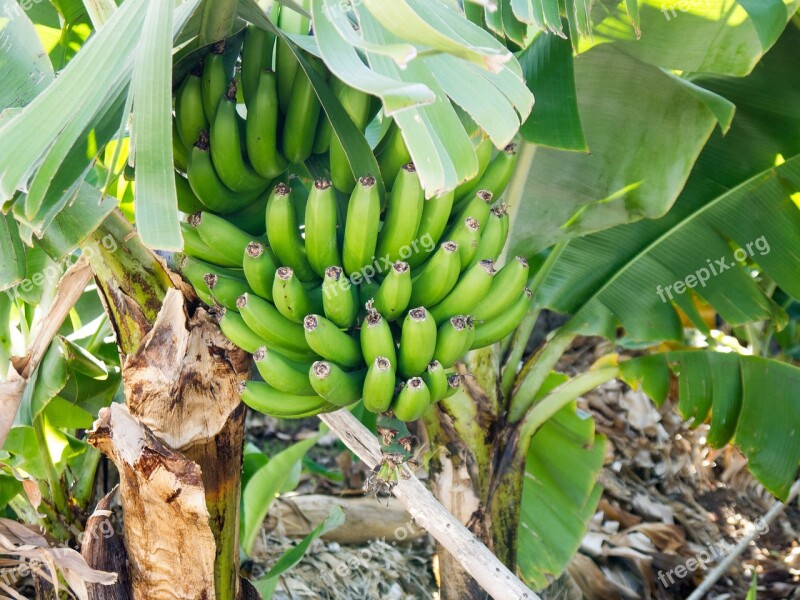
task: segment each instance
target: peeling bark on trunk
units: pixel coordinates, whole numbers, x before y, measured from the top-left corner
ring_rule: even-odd
[[[117,535],[107,535],[114,532],[113,517],[104,513],[111,507],[111,500],[116,493],[116,489],[104,497],[98,504],[94,515],[87,520],[81,551],[82,555],[91,568],[118,574],[117,582],[112,585],[104,585],[87,583],[88,600],[132,600],[133,596],[127,569],[127,554],[122,539]]]
[[[133,599],[191,600],[214,598],[214,537],[211,531],[200,469],[196,464],[168,448],[130,414],[125,405],[113,404],[110,408],[102,410],[89,440],[115,463],[120,473],[120,498],[125,517],[124,525]]]

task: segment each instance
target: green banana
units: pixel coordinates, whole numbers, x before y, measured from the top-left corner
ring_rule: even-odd
[[[248,120],[250,116],[251,101],[256,92],[261,72],[272,67],[273,50],[275,41],[275,35],[250,23],[246,28],[241,57],[241,85],[244,99],[248,109]]]
[[[393,264],[390,270],[374,296],[374,308],[388,321],[394,321],[399,318],[409,305],[412,291],[412,285],[409,266],[406,262],[398,261]]]
[[[367,314],[363,321],[360,334],[360,346],[366,364],[370,365],[379,357],[384,357],[389,360],[394,369],[397,365],[395,343],[391,329],[387,321],[374,308],[371,303],[367,303]]]
[[[236,85],[233,81],[218,106],[215,117],[212,121],[210,132],[212,162],[222,182],[229,188],[238,192],[249,192],[255,190],[263,191],[267,187],[269,182],[263,177],[254,171],[246,162],[242,153],[240,125],[236,105]]]
[[[419,245],[413,244],[413,252],[407,261],[412,268],[419,266],[429,258],[431,252],[435,250],[437,244],[442,237],[452,210],[453,200],[453,192],[449,192],[434,198],[424,201],[421,219],[416,236],[416,240]]]
[[[333,266],[326,269],[322,287],[322,297],[323,311],[326,317],[340,327],[345,328],[351,327],[355,322],[358,315],[357,290],[344,275],[343,269],[337,266]]]
[[[466,315],[480,302],[490,289],[495,272],[493,260],[481,260],[466,271],[450,293],[439,303],[431,309],[431,314],[437,323],[442,323],[446,320],[459,314]]]
[[[479,322],[485,322],[491,320],[507,311],[517,301],[524,289],[528,279],[529,271],[529,265],[525,258],[518,256],[498,271],[487,294],[475,308],[472,312],[472,318]]]
[[[193,258],[192,262],[183,261],[180,268],[182,276],[190,283],[201,300],[210,306],[215,304],[214,300],[206,283],[205,276],[209,271],[204,266],[210,264]]]
[[[204,59],[201,84],[203,108],[208,122],[213,123],[217,108],[228,87],[232,74],[227,71],[224,64],[225,41],[218,43]]]
[[[476,220],[481,224],[486,223],[490,213],[493,196],[492,192],[484,189],[478,189],[475,193],[460,210],[454,221],[456,223],[462,223],[466,218],[471,217]]]
[[[265,219],[266,207],[269,195],[266,193],[262,193],[248,205],[238,210],[225,215],[225,219],[240,229],[253,236],[258,237],[263,237],[266,232],[266,224]]]
[[[357,402],[361,397],[365,373],[363,370],[358,372],[345,372],[338,365],[325,361],[317,361],[309,368],[307,376],[314,390],[328,402],[336,406],[343,407]]]
[[[362,395],[364,407],[371,412],[379,414],[385,412],[390,406],[394,396],[395,386],[395,373],[393,365],[387,357],[377,356],[370,365],[364,381]]]
[[[291,163],[301,163],[311,156],[318,122],[321,110],[321,104],[309,77],[304,70],[298,69],[294,81],[289,104],[286,111],[283,128],[282,145],[284,155]],[[319,60],[309,56],[309,60],[314,68],[318,68]]]
[[[462,375],[458,374],[450,374],[447,378],[447,383],[448,387],[443,398],[448,398],[455,394],[459,390],[463,384],[464,379]]]
[[[209,124],[203,104],[202,81],[202,69],[197,67],[191,71],[178,91],[175,98],[175,122],[180,139],[187,148],[191,147],[198,138],[201,131],[208,130]]]
[[[374,297],[380,286],[376,281],[364,281],[358,287],[358,292],[360,301],[360,305],[366,307],[367,304],[374,305]],[[362,314],[366,315],[366,311]]]
[[[223,267],[237,267],[241,266],[241,261],[235,261],[227,260],[218,252],[207,245],[200,237],[196,229],[187,222],[180,222],[184,244],[184,253],[195,258]]]
[[[433,306],[445,298],[457,283],[461,271],[458,245],[451,241],[442,243],[439,249],[423,267],[419,275],[414,278],[412,286],[411,305],[418,306]]]
[[[273,300],[273,284],[278,267],[276,258],[271,249],[258,242],[250,242],[246,248],[244,253],[243,264],[243,270],[246,280],[255,293],[264,298],[271,301]]]
[[[280,313],[288,319],[297,323],[302,323],[306,315],[322,311],[321,303],[318,307],[312,295],[308,292],[290,267],[279,267],[276,273],[273,285],[273,302]]]
[[[380,199],[375,179],[370,176],[360,178],[357,185],[350,198],[345,225],[343,249],[343,267],[348,275],[352,276],[366,267],[371,267],[374,261],[380,223]]]
[[[276,86],[276,74],[271,71],[261,71],[258,77],[256,89],[249,102],[246,124],[246,144],[248,156],[254,170],[260,175],[266,178],[275,178],[284,172],[288,167],[289,163],[278,148],[278,128],[280,120]]]
[[[303,324],[306,342],[311,349],[322,357],[345,367],[355,367],[361,365],[363,361],[361,350],[358,341],[340,329],[331,321],[319,315],[312,314],[305,317]]]
[[[497,260],[501,254],[505,246],[509,229],[508,223],[509,219],[507,212],[508,206],[503,203],[496,207],[492,208],[482,232],[480,238],[476,255],[472,262],[481,259],[487,259]]]
[[[277,40],[276,53],[276,72],[278,76],[278,86],[280,105],[283,112],[287,113],[293,85],[299,66],[297,59],[288,45],[280,35]],[[293,9],[282,6],[278,18],[279,28],[286,33],[304,35],[309,33],[310,20]],[[299,0],[299,5],[308,12],[310,8],[310,0]]]
[[[177,127],[177,119],[173,117],[172,124],[172,138],[173,160],[174,165],[177,171],[185,173],[188,167],[189,157],[189,151],[186,145],[181,141]]]
[[[410,161],[411,157],[403,138],[401,130],[395,121],[393,121],[386,133],[377,151],[376,156],[382,178],[387,189],[391,189],[398,174],[402,166]]]
[[[216,318],[222,332],[233,344],[249,353],[254,353],[261,347],[265,345],[265,341],[248,327],[239,313],[221,308],[215,312]]]
[[[431,402],[431,395],[427,386],[421,377],[411,377],[405,384],[400,391],[392,407],[395,416],[402,421],[409,422],[414,421],[422,417],[427,409]]]
[[[200,212],[193,215],[189,218],[189,222],[196,230],[203,242],[220,256],[226,263],[230,263],[241,268],[244,251],[252,239],[251,236],[230,223],[222,217],[209,212]]]
[[[387,207],[377,246],[377,255],[386,258],[391,261],[408,258],[413,251],[412,244],[420,225],[424,204],[424,193],[415,166],[411,163],[407,163],[401,168],[387,201]]]
[[[448,384],[445,369],[439,361],[434,359],[428,365],[422,377],[430,393],[430,402],[435,403],[442,399],[447,392]]]
[[[240,399],[249,407],[259,412],[278,418],[304,418],[325,412],[329,412],[337,408],[318,396],[308,396],[290,395],[275,389],[266,383],[248,381],[239,383]]]
[[[332,83],[332,89],[353,122],[360,131],[364,130],[368,123],[372,101],[372,97],[343,83],[337,78]],[[348,160],[341,142],[335,133],[331,133],[329,145],[329,159],[331,175],[334,186],[343,193],[351,193],[355,186],[355,180]]]
[[[313,354],[310,347],[306,341],[302,326],[287,319],[268,301],[263,299],[256,295],[247,293],[239,297],[237,307],[246,324],[257,335],[273,346],[279,348],[285,348],[293,353],[308,354]]]
[[[453,317],[441,325],[438,330],[434,358],[446,368],[450,368],[464,354],[469,350],[470,334],[469,330],[473,327],[463,315],[458,315]]]
[[[526,314],[531,304],[532,292],[526,287],[522,294],[506,312],[489,321],[477,325],[475,335],[471,345],[471,349],[481,348],[492,344],[503,339],[514,331]]]
[[[475,184],[467,195],[468,199],[476,190],[483,189],[490,191],[495,198],[500,198],[508,185],[513,174],[517,162],[516,143],[511,143],[504,148],[493,160],[491,160],[483,175],[475,181]]]
[[[284,393],[302,396],[313,396],[317,394],[308,378],[308,370],[311,364],[293,361],[270,349],[265,346],[261,346],[252,354],[257,370],[267,384]]]
[[[207,273],[204,277],[205,282],[214,300],[220,305],[230,310],[238,310],[237,303],[239,297],[252,291],[249,287],[246,282],[238,278],[212,273]]]
[[[490,138],[487,137],[482,139],[475,150],[478,160],[479,167],[478,171],[474,177],[459,185],[456,189],[454,195],[455,199],[459,201],[469,198],[478,189],[477,185],[487,168],[492,157],[493,145]]]
[[[472,263],[477,254],[481,230],[480,222],[470,216],[461,222],[456,222],[446,236],[452,241],[457,244],[458,248],[460,263],[460,271],[466,270]]]
[[[240,269],[222,267],[185,254],[181,259],[179,265],[179,271],[192,281],[202,280],[207,273],[212,273],[227,277],[232,277],[244,281],[244,272]]]
[[[398,372],[405,377],[412,377],[421,374],[432,359],[435,352],[437,328],[433,317],[423,306],[410,310],[403,323],[400,340],[398,362]]]
[[[206,208],[194,193],[187,179],[181,175],[176,170],[175,175],[175,182],[178,205],[178,209],[183,213],[190,214],[204,210]]]
[[[292,201],[291,188],[283,183],[279,183],[274,189],[268,200],[266,215],[267,237],[272,248],[280,263],[291,267],[300,279],[304,281],[312,281],[317,278],[308,261],[297,221],[297,216]]]
[[[309,193],[305,213],[305,247],[308,260],[312,268],[321,277],[325,277],[327,267],[341,264],[341,258],[337,241],[337,225],[338,205],[335,193],[330,181],[325,179],[318,179],[314,183]]]
[[[192,190],[206,208],[220,214],[230,213],[244,208],[252,203],[263,190],[256,190],[246,193],[237,193],[225,186],[219,177],[212,161],[208,134],[204,131],[200,135],[190,154],[187,170],[187,177]]]

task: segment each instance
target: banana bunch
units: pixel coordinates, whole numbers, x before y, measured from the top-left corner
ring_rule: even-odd
[[[323,113],[312,85],[291,50],[267,32],[251,26],[246,32],[238,64],[221,42],[191,71],[176,92],[173,143],[180,210],[186,214],[181,272],[203,302],[215,308],[221,329],[232,342],[252,354],[261,380],[241,384],[241,399],[255,410],[281,418],[302,418],[363,402],[366,409],[406,423],[420,418],[430,406],[455,393],[463,383],[454,365],[469,350],[487,346],[511,334],[530,306],[527,262],[518,256],[503,266],[498,265],[509,231],[508,207],[498,200],[509,182],[517,158],[513,144],[496,153],[487,138],[476,146],[480,167],[477,176],[451,192],[427,200],[398,125],[392,123],[374,151],[387,192],[383,199],[373,174],[353,177],[345,150]],[[308,57],[329,83],[351,119],[363,131],[376,117],[378,107],[372,98],[347,86],[326,72],[323,64]],[[290,10],[276,15],[283,30],[308,35],[308,20]],[[331,175],[312,179],[303,163],[312,155]]]

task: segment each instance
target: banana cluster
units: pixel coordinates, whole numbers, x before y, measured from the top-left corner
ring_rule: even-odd
[[[398,126],[391,124],[374,152],[387,190],[384,199],[372,174],[354,178],[344,151],[321,110],[312,85],[292,54],[268,33],[253,27],[246,32],[238,76],[227,70],[223,43],[190,73],[176,93],[174,146],[180,209],[189,215],[183,224],[184,248],[181,271],[204,303],[216,307],[221,329],[233,343],[251,353],[262,380],[241,384],[242,401],[258,411],[282,418],[300,418],[338,409],[362,400],[368,411],[392,414],[401,421],[416,421],[431,405],[456,392],[463,380],[453,366],[466,352],[504,339],[519,323],[530,305],[527,262],[519,256],[501,267],[497,264],[510,230],[506,204],[497,201],[510,180],[516,158],[513,145],[495,153],[488,138],[478,143],[479,174],[453,191],[427,200]],[[323,72],[353,122],[362,130],[377,116],[374,100]],[[302,164],[314,154],[314,164],[325,164],[331,176],[311,179]]]

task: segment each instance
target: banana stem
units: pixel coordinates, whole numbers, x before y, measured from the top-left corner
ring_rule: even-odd
[[[520,425],[520,448],[527,450],[533,436],[544,423],[570,402],[600,385],[618,376],[620,369],[616,366],[611,366],[585,372],[564,383],[538,402],[529,411]]]
[[[198,41],[199,46],[205,46],[222,40],[228,37],[232,31],[237,9],[238,0],[203,0],[201,11],[201,20]]]

